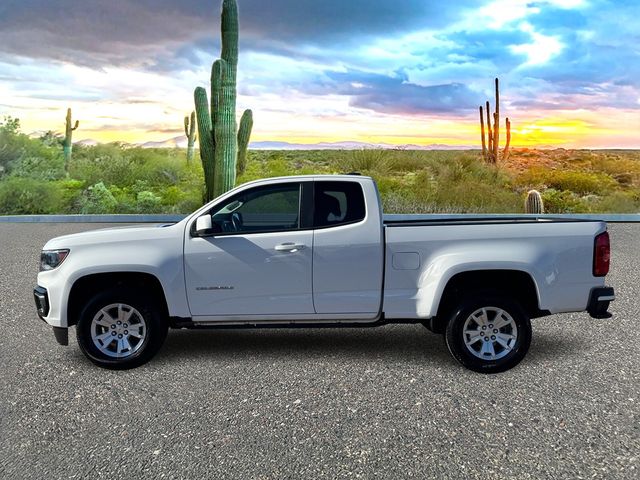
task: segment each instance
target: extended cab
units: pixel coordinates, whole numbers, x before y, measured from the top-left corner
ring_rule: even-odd
[[[52,326],[58,343],[68,344],[68,328],[75,325],[78,344],[86,356],[98,365],[110,368],[131,368],[147,361],[160,349],[169,328],[328,326],[368,327],[392,323],[422,323],[433,332],[444,333],[451,354],[466,367],[481,372],[499,372],[515,366],[526,354],[531,340],[530,319],[556,313],[587,311],[595,318],[609,318],[608,305],[614,298],[613,289],[604,285],[609,268],[609,239],[604,222],[527,217],[404,221],[383,220],[379,195],[372,178],[354,175],[329,176],[296,176],[253,181],[231,190],[175,224],[97,230],[54,238],[44,246],[35,297],[39,316]]]

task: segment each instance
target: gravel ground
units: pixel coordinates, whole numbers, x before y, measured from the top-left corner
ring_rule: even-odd
[[[529,355],[516,369],[489,377],[466,371],[449,356],[442,338],[417,325],[397,325],[374,329],[171,331],[160,354],[150,363],[133,371],[113,372],[97,368],[81,355],[72,333],[69,347],[57,346],[50,328],[36,318],[32,297],[39,251],[48,238],[102,225],[43,224],[0,224],[0,327],[0,479],[43,478],[241,478],[516,478],[638,478],[640,466],[640,341],[639,316],[640,225],[611,225],[613,260],[609,283],[617,289],[612,320],[593,320],[586,314],[558,315],[534,321],[534,337]]]

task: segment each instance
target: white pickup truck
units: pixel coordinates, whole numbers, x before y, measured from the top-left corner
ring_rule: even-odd
[[[68,345],[68,328],[75,325],[78,343],[85,355],[99,366],[121,370],[144,364],[160,349],[169,328],[295,327],[365,327],[396,323],[421,323],[434,332],[444,334],[450,353],[465,367],[490,374],[511,368],[525,356],[531,341],[530,319],[556,313],[586,311],[594,318],[609,318],[608,305],[614,298],[613,289],[605,286],[610,250],[606,223],[529,217],[403,221],[384,221],[376,185],[372,178],[356,175],[325,176],[295,176],[254,181],[234,188],[176,224],[104,229],[54,238],[45,245],[34,295],[39,316],[52,326],[58,343]]]

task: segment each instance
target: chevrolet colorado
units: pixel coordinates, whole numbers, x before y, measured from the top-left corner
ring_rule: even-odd
[[[531,343],[531,319],[554,313],[588,311],[592,317],[607,319],[609,302],[614,299],[613,289],[604,285],[609,268],[609,239],[605,222],[528,217],[405,221],[384,220],[376,184],[371,178],[357,175],[320,175],[273,178],[251,182],[230,190],[176,224],[104,229],[53,238],[44,247],[34,295],[39,316],[52,326],[58,343],[68,345],[68,328],[75,325],[78,344],[85,355],[98,366],[116,369],[132,368],[148,361],[161,347],[169,328],[308,327],[366,327],[394,323],[421,323],[434,332],[444,334],[448,350],[462,365],[475,371],[493,373],[513,368],[525,355]]]

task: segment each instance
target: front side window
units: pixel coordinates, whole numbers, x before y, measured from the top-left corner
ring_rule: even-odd
[[[365,219],[365,204],[363,191],[359,183],[355,182],[317,181],[314,185],[314,227],[318,228],[335,226],[357,222]]]
[[[223,233],[252,233],[299,229],[300,192],[300,183],[285,183],[253,188],[235,195],[210,211],[215,231]]]

